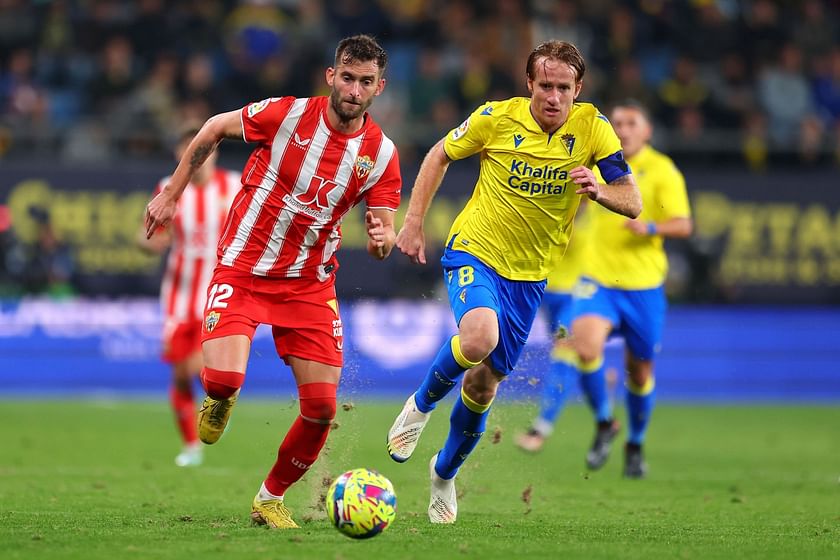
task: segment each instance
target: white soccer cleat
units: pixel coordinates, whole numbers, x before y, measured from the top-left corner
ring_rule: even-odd
[[[435,454],[430,461],[431,497],[428,512],[430,522],[436,524],[451,524],[455,523],[457,516],[457,498],[454,479],[443,479],[436,473],[435,466],[438,454]]]
[[[203,451],[199,443],[194,444],[188,444],[183,449],[175,458],[175,464],[179,467],[193,467],[200,466],[203,461]]]
[[[431,412],[424,413],[417,410],[413,393],[407,400],[400,414],[398,415],[388,433],[387,449],[393,460],[401,463],[407,461],[411,456],[416,448],[423,430],[430,418]]]

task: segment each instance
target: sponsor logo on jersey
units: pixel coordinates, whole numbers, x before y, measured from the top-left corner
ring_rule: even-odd
[[[493,107],[491,106],[487,106],[481,113],[481,115],[485,115],[490,116],[492,115]]]
[[[262,111],[273,101],[274,101],[280,98],[269,98],[261,101],[249,104],[247,108],[247,113],[249,118],[251,118]]]
[[[219,322],[220,318],[220,312],[212,311],[208,313],[205,319],[205,329],[207,333],[212,333],[215,328]]]
[[[463,289],[459,295],[459,298],[462,303],[465,303],[466,297],[466,289]]]
[[[514,144],[515,148],[518,148],[524,139],[524,138],[525,137],[520,134],[514,134],[513,137]]]
[[[467,132],[469,125],[469,118],[465,119],[459,127],[452,131],[451,138],[454,142],[460,138]]]
[[[533,166],[522,160],[513,159],[509,170],[511,174],[507,182],[510,187],[530,195],[561,195],[565,193],[569,173],[560,166],[545,165],[541,166]]]
[[[360,180],[365,178],[370,172],[373,168],[375,163],[368,155],[364,155],[357,158],[355,165],[355,171],[357,176]]]
[[[311,141],[311,138],[302,139],[298,134],[299,133],[294,133],[294,144],[299,145],[297,146],[303,147],[307,146]]]

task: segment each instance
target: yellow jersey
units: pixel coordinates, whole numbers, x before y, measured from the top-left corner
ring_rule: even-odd
[[[452,161],[480,153],[480,172],[472,196],[454,222],[448,236],[450,249],[468,252],[495,270],[500,276],[516,281],[540,281],[546,278],[551,267],[551,254],[557,252],[562,256],[565,251],[580,198],[575,192],[577,185],[568,177],[571,170],[581,165],[591,167],[601,160],[620,152],[620,143],[608,120],[590,103],[575,103],[562,127],[552,134],[545,133],[530,113],[530,98],[518,97],[503,101],[486,103],[474,111],[465,121],[446,136],[443,150]]]
[[[588,207],[597,203],[592,202],[584,204],[585,208],[580,208],[574,222],[573,229],[564,255],[559,251],[552,252],[551,265],[547,280],[546,291],[560,293],[571,293],[580,276],[588,249],[588,245],[591,235],[591,214]]]
[[[652,289],[663,284],[667,273],[667,259],[663,244],[663,237],[659,235],[636,235],[624,226],[627,218],[608,211],[598,205],[591,205],[591,230],[592,242],[585,260],[583,274],[603,285],[612,288],[632,290]],[[643,209],[639,219],[646,222],[660,222],[679,217],[690,218],[691,214],[684,178],[671,159],[648,145],[628,160],[642,196]]]

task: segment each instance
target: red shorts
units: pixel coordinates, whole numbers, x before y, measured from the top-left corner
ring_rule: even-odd
[[[252,339],[257,326],[261,324],[271,325],[277,354],[286,361],[291,356],[339,367],[343,366],[343,330],[333,282],[321,283],[313,279],[271,279],[235,270],[226,266],[218,265],[209,286],[202,331],[202,341],[237,334],[242,334]]]
[[[162,360],[168,364],[172,364],[180,362],[186,359],[193,354],[201,351],[202,321],[201,319],[179,322],[167,318],[164,325],[162,344]]]

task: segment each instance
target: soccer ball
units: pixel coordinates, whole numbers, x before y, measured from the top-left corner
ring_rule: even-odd
[[[326,498],[326,508],[330,520],[339,531],[351,538],[363,539],[372,537],[382,532],[394,521],[396,514],[396,497],[391,481],[376,471],[363,468],[358,468],[343,473],[332,482]]]

